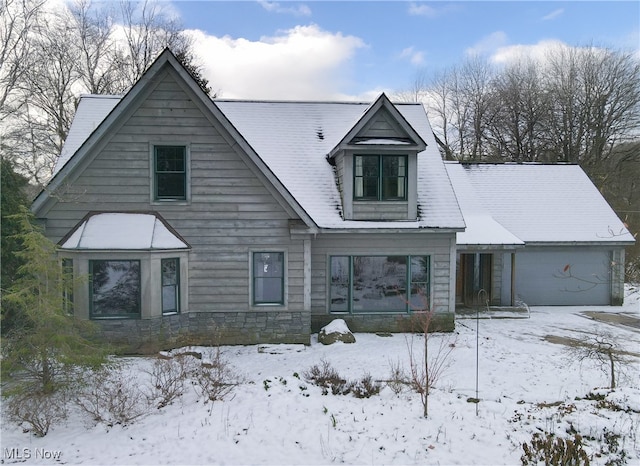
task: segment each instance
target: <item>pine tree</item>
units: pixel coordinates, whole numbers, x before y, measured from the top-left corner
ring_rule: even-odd
[[[15,254],[22,262],[18,269],[18,275],[4,297],[4,301],[20,309],[21,321],[8,332],[3,342],[2,372],[13,382],[9,387],[16,392],[52,393],[67,386],[76,377],[78,369],[99,367],[106,362],[107,348],[99,342],[96,328],[92,322],[76,318],[67,312],[65,287],[73,286],[70,275],[64,270],[58,257],[55,244],[46,238],[40,228],[36,226],[31,213],[24,208],[13,217],[18,221],[19,231],[18,238],[23,248]]]

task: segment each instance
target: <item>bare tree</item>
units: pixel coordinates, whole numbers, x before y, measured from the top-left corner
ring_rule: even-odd
[[[540,83],[540,76],[539,69],[533,61],[521,61],[507,67],[498,74],[493,81],[494,92],[493,107],[490,113],[493,117],[487,124],[488,128],[487,137],[490,147],[489,152],[498,160],[507,160],[521,162],[528,162],[544,160],[547,139],[544,134],[545,122],[545,117],[548,112],[548,103],[546,94]]]
[[[559,48],[549,54],[545,71],[545,86],[552,98],[552,104],[547,121],[547,129],[561,161],[579,163],[584,167],[598,164],[609,156],[614,145],[624,141],[636,131],[640,120],[640,63],[631,54],[593,47]]]
[[[113,32],[115,28],[113,11],[110,4],[93,5],[89,0],[79,0],[69,5],[68,20],[72,24],[75,35],[74,45],[76,46],[79,60],[77,64],[80,79],[87,92],[94,94],[116,94],[121,93],[127,89],[130,80],[124,81],[119,68],[120,62]]]
[[[121,5],[121,15],[123,22],[123,32],[127,43],[121,48],[123,60],[123,79],[128,80],[130,84],[135,83],[162,50],[169,47],[176,55],[186,53],[191,46],[191,42],[185,34],[179,21],[169,16],[160,3],[148,0],[137,2],[129,0],[122,0]]]
[[[36,23],[45,1],[41,0],[0,0],[0,122],[10,115],[20,104],[13,99],[13,94],[22,79],[24,73],[28,68],[31,62],[30,57],[31,46],[30,41],[30,32]]]
[[[119,10],[101,3],[92,4],[90,0],[78,0],[69,5],[60,5],[46,9],[44,0],[2,0],[0,39],[0,109],[0,149],[2,157],[14,160],[17,170],[39,184],[44,184],[52,174],[56,159],[66,138],[80,93],[124,93],[139,79],[147,68],[165,48],[169,47],[205,91],[209,92],[207,80],[203,78],[189,38],[185,35],[178,21],[169,16],[162,4],[148,0],[141,3],[125,0]]]
[[[617,376],[624,367],[630,363],[629,354],[621,348],[616,337],[609,332],[600,329],[596,329],[593,334],[570,345],[567,350],[570,358],[575,359],[579,361],[590,360],[594,361],[605,373],[608,373],[610,382],[609,388],[615,389],[617,384]]]

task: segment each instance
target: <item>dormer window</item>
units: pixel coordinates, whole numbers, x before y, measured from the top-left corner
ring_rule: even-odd
[[[354,160],[354,200],[391,201],[407,201],[407,155],[355,155]]]

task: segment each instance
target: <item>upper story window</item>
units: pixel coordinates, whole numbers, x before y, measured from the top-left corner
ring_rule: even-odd
[[[399,200],[403,201],[407,199],[407,155],[355,155],[354,160],[354,200],[363,200],[394,201]]]
[[[187,200],[187,152],[185,146],[154,146],[154,196],[155,200]]]

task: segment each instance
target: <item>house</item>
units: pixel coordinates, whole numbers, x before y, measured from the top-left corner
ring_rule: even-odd
[[[480,287],[487,287],[493,304],[512,304],[520,290],[537,293],[527,270],[545,275],[536,258],[555,254],[555,247],[567,254],[554,268],[575,281],[591,270],[579,263],[584,248],[591,263],[607,256],[606,272],[623,270],[623,247],[633,239],[577,167],[575,199],[587,193],[606,217],[607,229],[588,238],[572,239],[575,227],[565,237],[529,237],[525,214],[510,222],[513,204],[494,204],[495,186],[485,186],[483,169],[495,173],[494,181],[512,176],[495,167],[443,163],[422,105],[393,103],[383,94],[372,103],[211,100],[169,51],[165,51],[125,96],[83,96],[51,181],[31,206],[45,226],[46,235],[58,244],[64,267],[90,279],[75,286],[72,299],[75,315],[97,321],[108,339],[128,343],[132,350],[178,343],[309,343],[310,333],[339,316],[355,331],[398,331],[411,329],[413,309],[433,309],[437,329],[453,330],[456,302],[472,296]],[[608,280],[611,301],[620,296],[620,279]],[[521,189],[518,198],[528,197],[523,185],[505,184],[504,190]],[[578,299],[589,300],[593,294],[586,292]]]

